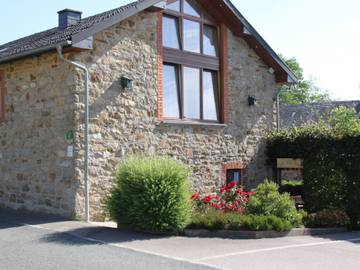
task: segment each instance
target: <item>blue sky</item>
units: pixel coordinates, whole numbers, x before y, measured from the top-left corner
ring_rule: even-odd
[[[315,77],[319,86],[324,89],[328,90],[334,99],[345,100],[360,99],[360,0],[277,0],[273,1],[265,0],[233,0],[233,2],[243,14],[273,48],[276,52],[281,53],[288,57],[296,57],[304,68],[306,76]],[[66,8],[77,9],[83,11],[83,16],[88,16],[120,6],[132,0],[106,0],[102,1],[94,0],[63,0],[59,1],[45,0],[14,0],[2,5],[0,12],[0,44],[37,32],[53,27],[57,25],[57,11]]]

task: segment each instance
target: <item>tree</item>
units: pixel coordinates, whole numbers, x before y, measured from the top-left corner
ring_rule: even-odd
[[[304,77],[304,73],[303,69],[295,57],[288,59],[281,55],[280,56],[283,60],[292,70],[298,79],[298,83],[294,85],[290,86],[286,85],[282,86],[281,90],[282,92],[280,95],[280,103],[285,104],[297,104],[312,103],[316,102],[321,103],[330,101],[330,97],[326,92],[322,90],[315,84],[315,80],[313,79],[306,80]]]
[[[360,124],[358,116],[356,111],[354,108],[350,108],[343,106],[339,106],[341,107],[336,108],[331,111],[329,122],[335,133],[340,135],[345,133],[346,134],[359,134],[360,132]]]

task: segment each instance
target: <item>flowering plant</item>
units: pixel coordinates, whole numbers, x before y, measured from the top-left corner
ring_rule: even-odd
[[[235,212],[243,214],[249,201],[249,197],[253,195],[253,192],[244,192],[241,187],[237,186],[237,182],[233,181],[227,185],[220,188],[219,192],[214,194],[206,195],[201,195],[200,193],[196,193],[192,195],[192,199],[195,210],[202,212],[206,212],[210,209],[216,209],[223,212]]]

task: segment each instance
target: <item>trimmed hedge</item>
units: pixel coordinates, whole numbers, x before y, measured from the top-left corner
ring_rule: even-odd
[[[226,213],[214,210],[212,210],[206,213],[194,213],[193,216],[192,221],[187,228],[190,229],[196,229],[219,230],[238,230],[261,231],[267,231],[272,230],[280,232],[289,231],[293,228],[292,224],[288,221],[277,217],[272,215],[267,216],[263,215],[241,215],[238,213],[234,213],[228,212]]]
[[[268,163],[276,169],[276,158],[300,158],[304,159],[304,196],[305,206],[308,211],[315,212],[328,208],[338,208],[345,209],[351,220],[351,227],[354,229],[360,229],[360,138],[360,132],[355,130],[345,131],[341,133],[332,128],[319,124],[321,125],[310,125],[300,128],[294,128],[290,130],[271,133],[268,137],[267,146]]]
[[[185,228],[189,222],[191,215],[191,202],[190,183],[188,179],[190,172],[188,168],[180,162],[166,157],[132,157],[122,162],[116,173],[116,177],[114,186],[106,203],[106,207],[112,218],[120,224],[142,231],[153,232],[177,232]]]

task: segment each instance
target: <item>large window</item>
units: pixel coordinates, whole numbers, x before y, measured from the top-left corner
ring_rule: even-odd
[[[164,13],[162,23],[164,62],[163,71],[164,93],[164,106],[163,117],[171,119],[196,120],[218,122],[220,121],[220,102],[219,71],[220,67],[219,40],[218,27],[212,18],[202,10],[196,1],[186,0],[168,0],[167,8]]]

